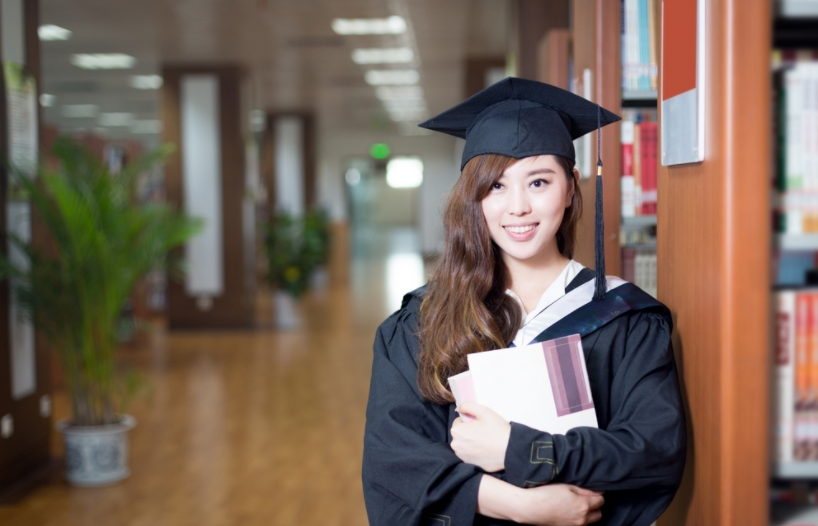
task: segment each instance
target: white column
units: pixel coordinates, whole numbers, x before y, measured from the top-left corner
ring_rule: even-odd
[[[203,303],[208,303],[210,298],[221,295],[224,291],[224,258],[222,224],[222,189],[219,90],[219,79],[216,75],[184,75],[181,80],[181,90],[182,180],[183,184],[184,210],[188,215],[205,219],[204,230],[185,244],[188,269],[185,279],[185,287],[188,294],[201,299]]]
[[[274,131],[275,143],[275,158],[276,210],[287,212],[296,216],[301,216],[304,212],[304,169],[304,142],[303,138],[304,126],[302,118],[294,116],[276,118]]]

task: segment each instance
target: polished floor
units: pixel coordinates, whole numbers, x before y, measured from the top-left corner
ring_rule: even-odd
[[[417,251],[417,238],[411,229],[360,229],[352,239],[349,264],[342,263],[343,273],[331,272],[334,278],[301,301],[302,324],[297,330],[274,330],[268,293],[259,293],[259,329],[251,331],[167,332],[160,327],[148,336],[145,344],[125,351],[127,360],[141,369],[150,380],[151,392],[128,410],[140,421],[131,436],[131,477],[117,486],[95,489],[72,488],[57,478],[32,492],[18,504],[0,507],[0,526],[221,525],[363,526],[367,524],[360,482],[360,465],[374,331],[381,320],[399,305],[402,294],[424,282],[424,263]],[[68,409],[63,392],[55,394],[55,419],[66,417]],[[59,436],[54,435],[54,452],[61,455]]]

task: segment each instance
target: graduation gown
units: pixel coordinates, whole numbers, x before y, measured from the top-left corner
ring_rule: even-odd
[[[599,428],[574,428],[564,435],[550,434],[513,422],[505,459],[505,471],[492,475],[523,488],[558,482],[606,492],[600,524],[648,526],[668,507],[682,478],[686,448],[686,426],[671,341],[672,323],[668,309],[630,283],[609,291],[605,301],[588,304],[548,328],[535,342],[580,332]],[[463,463],[449,447],[455,404],[439,405],[424,399],[417,386],[418,341],[416,335],[419,310],[425,287],[406,295],[401,308],[380,325],[376,335],[364,444],[363,487],[370,526],[425,525],[448,526],[514,524],[476,514],[478,488],[484,471],[474,465]],[[566,294],[594,277],[593,271],[585,269],[566,287]]]

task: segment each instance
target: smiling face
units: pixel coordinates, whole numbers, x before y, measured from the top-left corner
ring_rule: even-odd
[[[566,208],[571,205],[575,186],[569,182],[564,169],[552,154],[524,158],[508,167],[494,184],[488,194],[482,201],[482,208],[491,237],[501,250],[502,257],[508,265],[514,261],[531,263],[557,256],[559,252],[556,235],[564,216]]]

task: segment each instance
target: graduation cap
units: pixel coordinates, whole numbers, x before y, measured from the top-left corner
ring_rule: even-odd
[[[620,120],[619,116],[571,92],[533,80],[507,77],[448,110],[420,124],[424,128],[449,134],[466,140],[461,166],[461,170],[470,159],[481,154],[500,154],[520,159],[525,157],[548,154],[558,155],[577,162],[573,141],[595,129],[598,133],[597,147],[598,165],[596,184],[595,223],[595,247],[596,287],[593,300],[604,300],[606,289],[604,251],[604,234],[602,194],[601,127]]]

